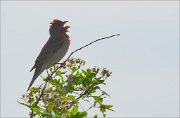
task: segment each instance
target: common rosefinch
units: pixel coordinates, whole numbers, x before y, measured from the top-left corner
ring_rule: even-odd
[[[50,38],[49,39],[41,50],[41,51],[39,55],[36,60],[34,65],[30,71],[31,72],[34,68],[35,70],[35,72],[30,84],[28,88],[28,91],[32,85],[37,77],[46,69],[47,69],[54,65],[54,64],[59,62],[65,55],[68,49],[70,44],[70,40],[68,35],[65,33],[69,31],[67,29],[70,27],[68,26],[64,26],[64,24],[68,21],[61,21],[57,19],[55,19],[50,23],[51,25],[49,30],[50,36]]]

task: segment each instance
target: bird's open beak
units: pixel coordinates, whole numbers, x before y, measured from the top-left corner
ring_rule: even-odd
[[[64,21],[63,24],[67,23],[69,21]]]
[[[67,29],[71,27],[69,26],[65,26]]]
[[[67,32],[69,32],[68,29],[71,27],[69,26],[65,26],[65,27],[67,30]]]

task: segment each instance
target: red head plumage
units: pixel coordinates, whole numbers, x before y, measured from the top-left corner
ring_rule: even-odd
[[[67,23],[69,21],[63,21],[56,19],[55,19],[50,23],[51,25],[49,30],[50,34],[51,34],[55,32],[65,32],[65,33],[69,31],[67,29],[70,27],[68,26],[64,26],[66,22]]]

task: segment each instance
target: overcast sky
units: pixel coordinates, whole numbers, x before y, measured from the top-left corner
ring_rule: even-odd
[[[140,1],[101,1],[97,2],[69,1],[37,1],[1,1],[1,117],[27,117],[30,110],[16,102],[20,100],[21,94],[25,93],[34,73],[29,71],[33,65],[41,49],[49,37],[48,31],[50,22],[55,18],[62,20],[68,20],[71,28],[69,34],[71,38],[71,45],[67,55],[72,51],[96,39],[114,34],[120,33],[121,36],[105,40],[92,45],[78,52],[73,56],[86,60],[87,67],[99,66],[100,67],[106,67],[112,72],[112,76],[107,80],[107,84],[104,88],[112,97],[107,99],[106,103],[114,105],[115,112],[107,112],[107,116],[112,117],[178,117],[179,113],[179,38],[179,1],[148,1],[144,2]],[[91,116],[99,111],[95,110],[91,110],[88,115]],[[38,79],[34,85],[39,84],[42,80]]]

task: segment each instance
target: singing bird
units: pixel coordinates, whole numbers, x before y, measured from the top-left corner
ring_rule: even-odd
[[[70,43],[70,39],[68,35],[67,34],[69,26],[64,26],[67,21],[63,21],[56,19],[54,19],[51,23],[49,31],[50,35],[50,37],[44,46],[41,50],[41,51],[36,60],[34,65],[30,71],[31,72],[34,68],[35,70],[34,75],[32,79],[28,88],[28,91],[36,79],[44,70],[49,68],[53,66],[54,64],[59,62],[65,55],[68,50]]]

